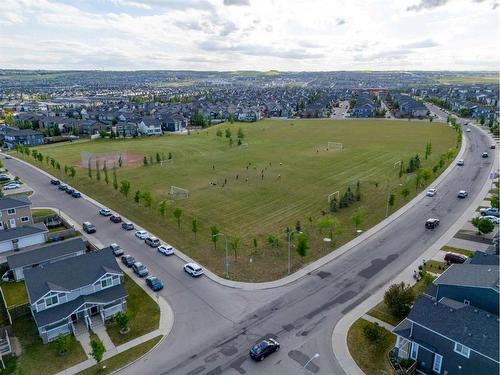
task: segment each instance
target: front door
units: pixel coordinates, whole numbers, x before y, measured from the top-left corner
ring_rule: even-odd
[[[16,219],[11,219],[9,220],[10,228],[16,228]]]
[[[93,316],[99,313],[99,311],[98,306],[92,306],[90,310],[90,315]]]
[[[71,319],[73,323],[76,323],[78,320],[77,314],[75,313],[71,315]]]

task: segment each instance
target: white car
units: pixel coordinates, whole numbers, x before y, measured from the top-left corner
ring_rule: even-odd
[[[426,194],[426,196],[432,197],[436,195],[437,191],[435,188],[432,188],[428,190]]]
[[[148,237],[148,233],[147,232],[143,230],[140,230],[135,232],[135,236],[143,240],[147,238]]]
[[[157,251],[166,256],[169,256],[174,254],[174,248],[171,246],[167,244],[163,245],[161,245],[157,247]]]
[[[464,166],[464,160],[462,159],[460,159],[457,161],[457,165],[460,166]]]
[[[471,130],[472,129],[468,128],[467,127],[466,132],[471,132]]]
[[[194,263],[188,263],[184,265],[184,271],[193,277],[198,277],[202,275],[203,275],[203,270],[198,264]]]
[[[20,185],[16,183],[9,183],[3,186],[3,190],[11,190],[16,189],[20,187]]]
[[[493,223],[494,224],[498,224],[496,225],[500,224],[500,218],[494,216],[490,216],[486,215],[488,216],[483,216],[480,218],[485,219],[486,219]]]
[[[103,208],[99,210],[99,214],[103,216],[111,216],[111,212],[110,210],[106,208]]]

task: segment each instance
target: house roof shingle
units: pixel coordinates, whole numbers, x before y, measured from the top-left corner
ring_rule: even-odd
[[[0,201],[0,210],[1,210],[20,207],[28,205],[32,205],[30,199],[26,196],[18,196],[14,198],[12,197],[1,198]]]
[[[27,225],[20,227],[12,228],[8,229],[0,230],[0,242],[28,236],[39,233],[48,232],[48,231],[44,223],[36,223],[31,225]]]
[[[499,266],[492,265],[470,264],[455,264],[451,266],[433,282],[438,285],[440,284],[453,285],[467,286],[489,288],[495,289],[498,293],[499,289]]]

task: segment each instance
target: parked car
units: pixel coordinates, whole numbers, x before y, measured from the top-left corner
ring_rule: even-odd
[[[8,175],[4,174],[0,174],[0,182],[8,181],[12,180],[11,179]]]
[[[193,277],[197,277],[203,275],[203,270],[198,264],[194,263],[188,263],[184,265],[184,271]]]
[[[468,196],[468,192],[464,190],[460,190],[457,195],[458,198],[466,198]]]
[[[466,132],[471,132],[471,130],[472,129],[468,128],[467,127]]]
[[[153,247],[157,247],[161,244],[158,238],[150,236],[149,236],[145,238],[145,243],[150,246]]]
[[[96,228],[92,223],[88,222],[84,222],[82,226],[84,231],[89,234],[94,233],[96,232]]]
[[[156,277],[154,276],[147,276],[145,280],[147,285],[154,291],[158,291],[162,289],[163,289],[164,286],[162,281]]]
[[[439,226],[439,219],[434,218],[430,218],[426,221],[425,226],[428,229],[434,229]]]
[[[75,191],[72,193],[72,197],[75,198],[79,198],[81,197],[81,193],[77,191]]]
[[[482,158],[488,158],[488,156],[489,156],[487,152],[483,152],[482,154]]]
[[[110,246],[110,249],[111,247],[113,253],[115,256],[116,257],[123,255],[124,253],[123,249],[117,244],[116,243],[112,243]]]
[[[143,230],[138,230],[140,231],[136,231],[135,236],[139,238],[144,240],[145,239],[148,237],[148,233],[147,232]]]
[[[111,215],[111,211],[110,210],[106,208],[103,208],[99,210],[99,214],[103,216],[107,216],[106,217]]]
[[[61,183],[59,180],[55,179],[51,179],[50,182],[52,185],[60,185]]]
[[[486,219],[493,223],[497,225],[500,224],[500,218],[497,217],[492,215],[481,216],[482,219]]]
[[[21,186],[17,183],[13,182],[11,183],[7,183],[7,184],[3,186],[3,190],[13,190],[18,188]]]
[[[481,216],[492,216],[499,217],[499,209],[497,208],[493,208],[489,207],[491,208],[484,208],[480,209],[480,212]]]
[[[436,195],[437,191],[435,188],[432,188],[428,190],[426,194],[426,196],[432,197]]]
[[[144,277],[148,275],[149,273],[149,271],[145,265],[140,262],[135,262],[132,266],[133,272],[139,276],[140,277]]]
[[[451,252],[450,252],[445,255],[444,259],[448,264],[457,263],[455,264],[460,264],[464,263],[467,259],[467,256],[464,255]]]
[[[61,183],[58,187],[58,189],[62,191],[66,191],[67,187],[66,185],[62,184]]]
[[[160,253],[164,255],[169,256],[174,254],[174,249],[172,246],[168,245],[159,245],[157,249]]]
[[[114,223],[118,223],[122,222],[122,218],[118,215],[114,214],[110,216],[110,221]]]
[[[491,144],[490,149],[496,149],[496,145],[495,144]]]
[[[280,350],[280,345],[278,341],[269,337],[264,339],[256,344],[249,350],[249,354],[251,358],[257,361],[261,361],[265,359],[269,355]]]
[[[66,191],[67,194],[72,195],[75,191],[75,189],[71,188],[67,188]]]
[[[123,222],[121,226],[124,229],[128,231],[133,230],[135,229],[133,224],[129,222]]]
[[[457,161],[457,165],[460,166],[464,166],[464,160],[462,159],[460,159]]]
[[[121,259],[122,263],[126,266],[130,268],[131,267],[132,267],[135,262],[135,258],[132,256],[127,254],[127,255],[122,256]]]

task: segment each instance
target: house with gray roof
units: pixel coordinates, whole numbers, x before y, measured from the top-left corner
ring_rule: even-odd
[[[16,253],[7,257],[7,262],[10,270],[15,281],[19,281],[24,279],[24,270],[35,267],[39,267],[75,256],[83,255],[86,251],[86,245],[81,237],[77,237],[62,241],[35,247],[28,250]]]
[[[0,230],[15,228],[19,226],[28,225],[33,223],[31,211],[30,207],[31,203],[30,199],[26,196],[22,195],[0,198]]]
[[[101,324],[118,313],[126,309],[127,292],[123,284],[123,274],[111,250],[107,248],[47,264],[43,266],[30,268],[24,271],[25,282],[31,311],[37,327],[38,332],[44,343],[54,340],[61,334],[73,334],[76,325],[83,325],[89,329],[97,324]]]
[[[393,331],[397,338],[395,347],[398,357],[417,361],[417,372],[425,374],[468,375],[498,375],[500,368],[498,298],[499,294],[498,283],[499,265],[481,264],[462,264],[451,266],[435,280],[425,295],[418,298],[409,314]]]

